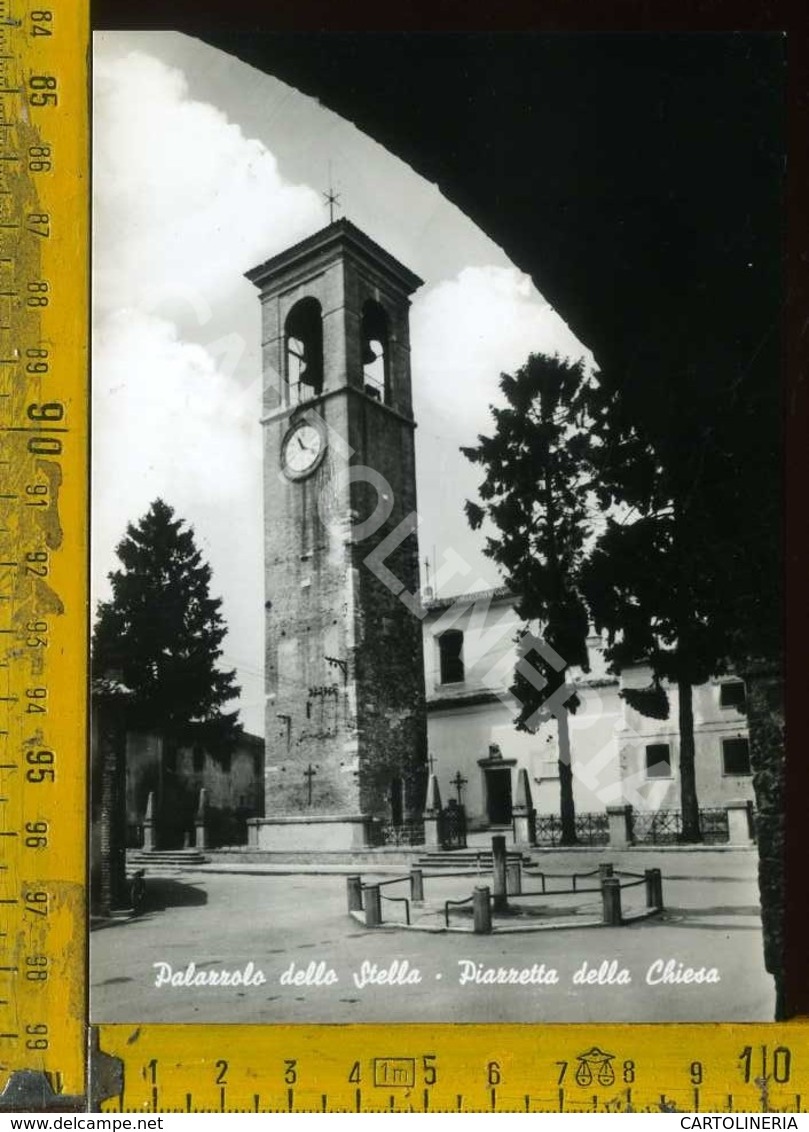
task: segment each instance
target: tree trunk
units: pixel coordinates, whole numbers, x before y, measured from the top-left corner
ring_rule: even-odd
[[[558,742],[559,752],[558,766],[559,770],[561,834],[560,845],[572,845],[577,843],[575,823],[575,811],[569,727],[569,712],[564,708],[557,717]]]
[[[759,858],[759,885],[761,900],[765,966],[775,980],[775,1021],[806,1010],[807,996],[803,963],[796,964],[787,1002],[785,950],[785,908],[786,904],[785,861],[786,814],[783,676],[776,665],[750,663],[742,674],[746,680],[750,752],[756,803],[756,830]],[[796,806],[804,805],[801,797]]]
[[[678,684],[680,750],[681,809],[682,819],[681,841],[686,842],[698,842],[702,840],[699,816],[699,806],[696,788],[695,773],[695,751],[692,688],[690,682],[680,680]]]
[[[93,831],[98,843],[100,866],[96,892],[97,908],[100,915],[108,917],[113,910],[126,906],[126,876],[125,853],[126,836],[125,765],[126,734],[121,706],[96,699],[94,705],[98,721],[97,751],[93,753],[100,763],[101,782],[97,797],[97,828]]]

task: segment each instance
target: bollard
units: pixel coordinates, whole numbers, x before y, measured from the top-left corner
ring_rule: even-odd
[[[508,861],[506,867],[506,877],[507,893],[510,895],[520,895],[522,891],[521,886],[521,863],[518,859],[517,861]]]
[[[646,891],[646,899],[647,907],[652,908],[662,909],[663,905],[662,892],[662,875],[659,868],[645,869]]]
[[[601,884],[603,907],[603,921],[606,926],[620,926],[622,922],[620,882],[618,878],[607,877],[602,880]]]
[[[614,866],[610,863],[604,863],[598,865],[599,880],[602,880],[606,877],[613,877]]]
[[[485,886],[476,886],[473,893],[473,910],[474,922],[473,929],[475,934],[490,934],[492,930],[490,898],[490,889]]]
[[[357,875],[350,875],[346,877],[347,887],[347,893],[348,911],[362,911],[363,907],[362,886],[361,876]]]
[[[207,790],[203,786],[200,790],[197,810],[195,816],[195,833],[194,844],[197,849],[204,850],[208,848],[208,842],[206,825],[206,821],[208,813]]]
[[[369,885],[364,889],[365,917],[365,922],[367,927],[375,927],[380,926],[382,922],[381,911],[381,897],[379,885]]]
[[[506,840],[503,835],[496,835],[492,839],[493,883],[494,911],[504,911],[507,907],[506,865],[507,861]]]
[[[155,840],[155,823],[154,814],[155,804],[154,793],[150,792],[148,796],[143,824],[143,843],[142,847],[144,851],[154,851],[156,847]]]
[[[422,904],[424,900],[423,873],[420,868],[412,867],[410,874],[410,884],[411,902],[414,904]]]

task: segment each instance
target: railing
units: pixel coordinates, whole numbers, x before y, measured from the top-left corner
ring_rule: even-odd
[[[474,899],[474,895],[472,895],[467,898],[456,900],[445,900],[444,909],[445,926],[449,929],[449,923],[450,907],[458,907],[473,903]]]
[[[388,878],[370,883],[360,883],[361,900],[366,916],[366,923],[370,926],[381,926],[384,922],[381,910],[381,901],[385,900],[391,903],[403,903],[405,907],[405,921],[407,926],[411,925],[410,899],[406,897],[394,897],[383,894],[380,890],[386,886],[408,882],[411,886],[411,897],[415,899],[416,893],[414,886],[414,871],[406,875]],[[372,892],[375,898],[369,903],[365,898],[365,894]]]
[[[577,843],[585,845],[607,845],[609,841],[609,826],[606,812],[584,812],[575,814],[575,828]],[[556,814],[536,814],[536,830],[537,844],[555,846],[561,842],[562,829],[560,816]]]
[[[495,867],[493,876],[494,886],[493,892],[488,886],[478,886],[469,897],[443,900],[444,925],[449,931],[451,911],[472,905],[474,934],[487,934],[497,930],[492,917],[507,912],[512,906],[509,898],[513,897],[518,911],[521,902],[535,898],[547,899],[573,894],[600,893],[603,907],[601,922],[609,926],[619,926],[625,922],[621,905],[621,891],[646,885],[646,911],[640,915],[657,914],[663,910],[662,878],[659,868],[647,869],[642,873],[615,869],[611,863],[602,863],[597,868],[585,872],[560,874],[541,872],[526,875],[540,880],[541,889],[527,889],[522,886],[523,870],[515,861],[504,868]],[[353,914],[364,913],[366,925],[371,928],[383,926],[382,901],[404,904],[406,926],[411,927],[411,902],[421,908],[424,904],[423,871],[415,866],[409,874],[364,883],[358,874],[347,877],[348,911]],[[386,886],[410,883],[410,898],[386,896],[382,891]],[[547,882],[564,881],[563,887],[549,887]],[[590,885],[586,881],[597,876],[598,884]],[[640,913],[633,911],[631,918],[635,919]]]
[[[530,890],[522,888],[520,895],[559,895],[571,892],[577,894],[600,891],[600,884],[595,887],[582,887],[578,884],[579,878],[584,879],[594,876],[612,875],[603,873],[601,869],[597,868],[588,872],[578,873],[555,874],[542,871],[529,873],[526,871],[524,875],[539,879],[541,884],[541,890]],[[546,883],[550,880],[560,880],[569,881],[571,886],[567,888],[548,888]]]
[[[636,844],[678,844],[682,839],[682,816],[680,810],[667,809],[649,811],[635,810],[632,819],[634,840]],[[727,811],[722,808],[700,809],[700,825],[703,842],[712,844],[728,842],[729,836]]]
[[[405,906],[405,921],[408,927],[411,922],[410,915],[410,900],[406,897],[389,897],[382,894],[380,899],[386,900],[392,903],[403,903]]]
[[[727,810],[723,808],[700,809],[700,824],[704,843],[720,843],[729,841],[729,827]]]
[[[370,843],[372,847],[394,846],[398,847],[423,846],[425,842],[424,821],[417,821],[397,824],[390,822],[375,819],[371,826],[370,835]]]
[[[465,849],[467,845],[467,829],[466,814],[464,808],[460,806],[448,806],[440,811],[438,821],[438,836],[442,849],[448,850],[455,849]]]

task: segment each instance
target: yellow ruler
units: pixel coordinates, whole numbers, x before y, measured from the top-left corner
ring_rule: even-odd
[[[0,642],[0,906],[2,910],[0,980],[0,1076],[28,1071],[11,1085],[22,1105],[46,1088],[76,1096],[84,1093],[86,741],[87,413],[88,171],[87,2],[42,3],[28,0],[0,0]]]
[[[809,1105],[809,1025],[636,1026],[564,1025],[221,1026],[107,1025],[89,1031],[86,1011],[86,715],[88,404],[87,374],[88,270],[88,0],[0,0],[0,616],[0,1081],[0,1109],[84,1108],[137,1111],[382,1112],[469,1111],[805,1111]]]
[[[263,1112],[604,1112],[608,1111],[801,1112],[809,1110],[809,1028],[806,1024],[762,1025],[438,1025],[376,1026],[101,1026],[100,1049],[116,1058],[99,1067],[105,1109],[146,1112],[230,1111]]]

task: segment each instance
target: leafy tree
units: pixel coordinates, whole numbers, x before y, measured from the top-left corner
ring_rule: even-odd
[[[163,735],[169,763],[182,743],[190,741],[206,742],[214,753],[226,751],[238,733],[237,712],[223,712],[223,707],[238,694],[234,672],[219,668],[226,628],[221,613],[221,600],[210,596],[211,571],[195,544],[193,532],[162,499],[156,499],[137,524],[128,524],[126,535],[115,550],[123,568],[111,572],[112,600],[100,603],[93,638],[93,666],[96,676],[115,674],[131,693],[129,718],[142,728],[157,730]]]
[[[526,622],[539,621],[544,639],[565,662],[562,667],[532,651],[530,663],[548,683],[540,692],[517,668],[512,692],[520,705],[516,729],[534,731],[548,701],[557,703],[562,844],[575,843],[576,837],[568,713],[579,705],[574,693],[562,703],[553,695],[565,687],[568,666],[589,670],[587,650],[588,615],[578,581],[589,536],[589,472],[593,459],[591,437],[586,427],[591,397],[590,384],[582,362],[572,363],[560,358],[533,354],[513,376],[502,374],[500,384],[507,406],[491,409],[497,427],[492,437],[480,436],[476,447],[461,448],[468,459],[486,469],[479,493],[481,504],[466,501],[467,521],[476,530],[488,519],[498,532],[496,537],[487,537],[484,553],[498,563],[517,598],[516,611]],[[520,654],[530,641],[527,624],[520,639]]]
[[[601,412],[596,415],[599,501],[611,514],[582,572],[582,586],[597,627],[608,630],[607,656],[615,670],[642,660],[652,668],[652,684],[645,690],[623,693],[630,705],[653,718],[666,718],[669,708],[662,682],[675,683],[678,695],[679,764],[683,841],[701,841],[695,766],[693,687],[728,670],[733,664],[734,632],[738,638],[738,587],[732,584],[736,554],[730,551],[728,516],[733,470],[726,453],[723,416],[732,416],[729,392],[690,386],[687,373],[681,382],[642,389],[606,379],[600,383]]]

